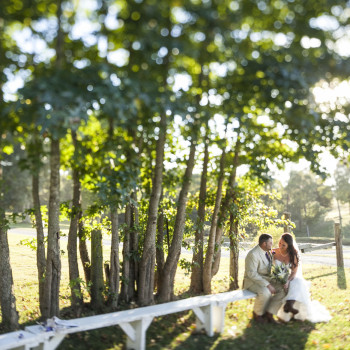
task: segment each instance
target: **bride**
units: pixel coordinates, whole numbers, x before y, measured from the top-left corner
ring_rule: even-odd
[[[314,323],[321,322],[327,322],[332,318],[327,309],[316,300],[311,300],[310,297],[309,287],[310,283],[303,278],[299,252],[291,234],[285,232],[281,237],[279,243],[279,248],[274,249],[272,252],[274,257],[272,262],[275,264],[281,264],[283,263],[290,268],[291,272],[286,283],[283,285],[286,292],[285,302],[278,311],[277,316],[281,321],[288,322],[293,318],[302,321],[307,320]]]

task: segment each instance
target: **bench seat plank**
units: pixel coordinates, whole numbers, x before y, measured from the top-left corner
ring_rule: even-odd
[[[22,347],[25,349],[32,347],[38,346],[40,342],[40,337],[30,332],[24,331],[16,331],[12,332],[0,335],[0,349],[3,350],[18,348]]]
[[[55,349],[66,334],[81,332],[106,327],[119,325],[127,335],[127,348],[141,350],[145,349],[146,332],[149,325],[152,321],[154,317],[159,317],[174,313],[192,310],[196,314],[198,328],[205,329],[209,336],[214,336],[214,329],[218,332],[223,332],[226,305],[230,302],[253,298],[257,295],[247,290],[238,290],[222,293],[188,298],[166,303],[132,309],[110,313],[73,319],[66,321],[75,326],[67,327],[58,325],[53,331],[45,331],[45,327],[38,325],[30,326],[26,327],[26,331],[42,336],[42,342],[46,344],[44,349]]]
[[[49,335],[56,332],[67,334],[112,326],[121,323],[128,323],[139,320],[145,317],[157,317],[189,310],[195,307],[204,306],[217,301],[215,295],[209,295],[205,296],[200,296],[171,302],[143,307],[121,311],[110,313],[73,319],[68,320],[73,324],[78,325],[75,327],[58,327],[55,331],[44,332]],[[26,330],[37,334],[44,331],[43,327],[39,325],[25,327]]]

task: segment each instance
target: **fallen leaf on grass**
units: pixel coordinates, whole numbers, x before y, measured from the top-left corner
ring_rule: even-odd
[[[228,332],[231,336],[235,337],[237,333],[236,330],[237,332],[237,328],[236,326],[232,326],[228,331]]]

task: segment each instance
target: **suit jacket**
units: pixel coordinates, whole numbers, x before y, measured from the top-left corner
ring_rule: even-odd
[[[271,264],[267,258],[265,254],[266,252],[258,245],[251,249],[248,253],[245,260],[245,270],[243,284],[243,289],[248,289],[253,285],[260,285],[261,287],[265,287],[270,284],[270,276]],[[269,252],[270,260],[271,262],[273,258]]]

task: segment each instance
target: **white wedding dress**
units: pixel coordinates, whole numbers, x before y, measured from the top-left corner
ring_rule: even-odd
[[[326,322],[330,321],[332,317],[327,309],[319,302],[315,300],[311,300],[309,291],[310,287],[310,282],[305,280],[302,275],[302,269],[300,261],[299,263],[298,269],[294,279],[290,282],[288,291],[284,301],[289,300],[295,300],[293,307],[299,311],[295,316],[294,314],[294,319],[300,320],[302,321],[307,320],[313,323],[322,322]],[[284,303],[276,315],[281,319],[286,322],[290,321],[293,316],[291,312],[287,313],[283,311]],[[275,260],[275,264],[282,264],[279,260]]]

